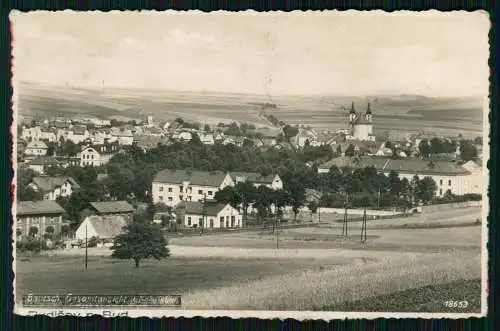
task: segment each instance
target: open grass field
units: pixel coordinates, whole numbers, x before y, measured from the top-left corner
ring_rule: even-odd
[[[84,249],[72,249],[53,251],[47,255],[17,258],[15,279],[17,300],[24,294],[161,294],[182,294],[184,309],[307,310],[349,310],[433,312],[446,312],[442,307],[444,300],[469,301],[468,310],[454,310],[453,312],[478,312],[480,296],[481,256],[481,226],[428,229],[369,229],[367,244],[361,244],[357,233],[353,231],[349,239],[341,238],[334,228],[299,228],[280,232],[278,249],[276,249],[276,236],[269,233],[247,232],[185,237],[170,239],[169,246],[172,257],[161,261],[144,261],[140,268],[134,268],[132,261],[112,260],[108,248],[90,248],[88,270],[84,270]],[[453,216],[453,211],[434,214]]]
[[[268,125],[267,121],[259,116],[260,108],[256,103],[271,102],[277,104],[277,108],[268,111],[279,119],[291,124],[304,124],[319,129],[328,129],[337,130],[346,128],[347,107],[354,101],[358,110],[363,111],[366,107],[367,99],[358,97],[280,96],[273,97],[258,95],[253,95],[218,93],[130,90],[118,90],[114,89],[96,90],[43,86],[23,83],[19,88],[19,99],[18,104],[19,114],[23,116],[45,116],[86,114],[105,117],[120,116],[143,119],[148,115],[153,115],[157,120],[181,117],[188,121],[196,121],[211,124],[233,121],[243,121],[260,125]],[[381,96],[372,98],[373,119],[375,133],[389,132],[394,135],[400,135],[421,130],[447,135],[455,135],[459,132],[466,136],[473,136],[482,134],[483,117],[482,100],[470,98],[432,98],[405,96],[399,97]]]

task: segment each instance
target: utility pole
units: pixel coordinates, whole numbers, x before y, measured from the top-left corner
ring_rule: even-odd
[[[348,237],[348,219],[347,215],[348,201],[348,197],[346,192],[346,197],[344,205],[344,216],[342,234],[343,236]]]
[[[85,268],[87,271],[88,263],[88,234],[87,229],[88,227],[86,223],[85,232]]]
[[[204,232],[205,223],[206,213],[206,192],[204,195],[202,210],[202,217],[201,234],[205,233]]]
[[[279,249],[279,219],[278,214],[275,219],[276,219],[276,229],[277,227],[276,236],[276,249]]]
[[[377,209],[380,209],[380,200],[381,196],[380,187],[380,183],[378,187],[377,202]]]
[[[362,220],[361,237],[361,243],[366,243],[367,239],[367,219],[366,212],[366,208],[365,206]]]

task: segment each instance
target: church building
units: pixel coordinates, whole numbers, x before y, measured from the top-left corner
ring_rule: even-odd
[[[350,135],[346,137],[349,140],[372,141],[376,141],[372,131],[373,127],[372,122],[372,112],[370,103],[368,103],[367,109],[364,114],[360,112],[356,112],[354,106],[354,102],[353,102],[349,113],[349,117]]]

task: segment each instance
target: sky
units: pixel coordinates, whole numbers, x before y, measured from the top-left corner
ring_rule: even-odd
[[[11,16],[13,32],[14,81],[27,81],[61,86],[147,88],[189,91],[205,91],[279,95],[344,95],[415,94],[431,96],[488,96],[489,18],[485,12],[408,12],[388,13],[376,11],[266,13],[246,12],[235,13],[167,12],[37,12],[26,13],[14,12]]]

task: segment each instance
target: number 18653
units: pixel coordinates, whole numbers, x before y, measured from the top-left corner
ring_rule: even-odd
[[[448,308],[457,308],[462,309],[467,308],[469,304],[468,301],[459,301],[449,300],[444,302],[444,306]]]

